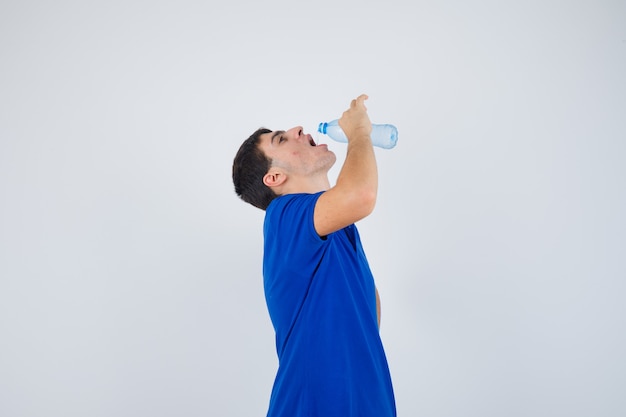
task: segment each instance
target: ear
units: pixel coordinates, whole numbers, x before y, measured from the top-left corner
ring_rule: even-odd
[[[278,169],[273,168],[264,175],[263,179],[263,183],[270,188],[277,187],[281,186],[287,179],[286,174]]]

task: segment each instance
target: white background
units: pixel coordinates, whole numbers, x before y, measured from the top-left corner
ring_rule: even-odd
[[[3,1],[0,5],[0,416],[56,416],[265,416],[276,365],[273,330],[264,304],[261,273],[263,212],[238,200],[232,188],[231,163],[239,144],[260,125],[279,130],[302,124],[311,133],[319,122],[339,117],[352,98],[366,92],[371,121],[396,124],[401,134],[395,150],[377,150],[381,186],[376,211],[358,225],[383,302],[382,335],[394,380],[399,416],[533,416],[626,416],[626,309],[624,305],[626,269],[626,4],[622,1],[317,1],[313,2],[209,1]],[[331,181],[345,156],[345,144],[329,144],[339,157]]]

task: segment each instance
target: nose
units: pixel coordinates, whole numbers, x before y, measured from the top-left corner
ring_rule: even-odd
[[[303,127],[301,126],[297,126],[290,129],[286,132],[289,136],[296,138],[298,138],[302,136],[303,134]]]

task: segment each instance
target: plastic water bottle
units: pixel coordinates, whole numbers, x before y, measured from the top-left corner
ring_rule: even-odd
[[[372,124],[371,139],[374,146],[386,149],[391,149],[396,145],[398,138],[397,128],[393,125],[389,124]],[[322,133],[327,135],[336,141],[346,143],[348,142],[347,137],[339,125],[337,119],[326,123],[319,123],[318,132]]]

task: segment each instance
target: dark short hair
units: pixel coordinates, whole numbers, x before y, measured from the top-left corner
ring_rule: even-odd
[[[262,134],[271,133],[271,130],[264,128],[259,128],[247,139],[243,143],[239,149],[234,159],[232,174],[235,191],[238,196],[244,201],[260,209],[265,210],[273,199],[277,197],[273,190],[264,184],[263,179],[264,175],[268,172],[272,164],[272,160],[266,156],[259,147],[260,137]]]

